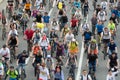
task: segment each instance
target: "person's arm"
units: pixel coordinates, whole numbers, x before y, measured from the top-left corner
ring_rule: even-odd
[[[107,80],[109,80],[109,74],[107,74],[106,79]]]
[[[110,60],[111,59],[108,59],[107,63],[107,67],[109,70],[110,64],[109,66]]]
[[[35,37],[35,33],[33,33],[32,39],[33,41]]]
[[[89,54],[91,50],[90,51],[91,47],[90,49],[91,45],[90,47],[91,44],[89,44],[88,49],[88,54]]]
[[[115,51],[117,54],[118,50],[117,45],[115,48]]]
[[[119,59],[117,59],[117,68],[119,68]]]
[[[66,63],[65,66],[66,68],[69,62],[69,58],[68,58]]]
[[[96,66],[98,66],[98,57],[96,60]]]
[[[64,80],[64,74],[62,70],[61,72],[61,76],[62,80]]]
[[[6,41],[6,44],[7,46],[10,39],[10,36],[9,36]]]

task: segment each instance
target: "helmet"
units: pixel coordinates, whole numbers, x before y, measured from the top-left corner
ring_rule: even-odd
[[[95,43],[98,42],[94,39],[92,39],[91,42]]]
[[[4,43],[3,48],[6,48],[6,45]]]

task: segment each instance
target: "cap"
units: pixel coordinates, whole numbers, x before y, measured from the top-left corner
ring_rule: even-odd
[[[90,41],[96,43],[96,41],[97,40],[93,39]]]
[[[27,53],[26,50],[23,50],[23,53]]]

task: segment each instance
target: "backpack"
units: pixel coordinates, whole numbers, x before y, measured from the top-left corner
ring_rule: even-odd
[[[63,7],[63,3],[62,2],[58,2],[57,6],[60,11]]]
[[[14,71],[14,75],[19,76],[15,73],[19,71],[15,70]],[[10,73],[12,73],[10,70],[9,75],[13,75]]]
[[[75,48],[78,46],[77,42],[70,42],[70,48],[74,49]]]
[[[81,80],[83,80],[83,75],[81,75]],[[89,80],[88,73],[87,75],[87,80]]]
[[[35,33],[35,39],[40,39],[39,33]]]
[[[109,30],[106,35],[104,31],[103,32],[103,36],[109,36]]]
[[[52,24],[52,26],[57,26],[57,22],[55,21],[53,21]]]
[[[93,50],[95,50],[97,46],[96,42],[95,44],[90,44],[90,48]]]

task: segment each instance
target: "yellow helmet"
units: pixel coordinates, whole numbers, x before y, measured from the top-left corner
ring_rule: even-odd
[[[96,39],[92,39],[91,42],[96,43],[97,42]]]

